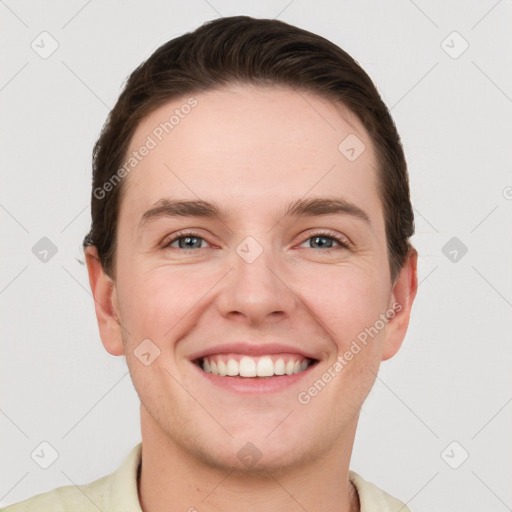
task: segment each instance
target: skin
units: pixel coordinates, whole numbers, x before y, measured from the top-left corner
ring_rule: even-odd
[[[239,510],[242,501],[246,510],[359,510],[358,499],[348,481],[348,469],[360,408],[373,385],[380,362],[393,356],[403,342],[417,286],[417,252],[412,250],[398,277],[392,283],[387,256],[384,216],[378,190],[374,149],[367,131],[351,112],[319,97],[282,87],[264,88],[240,84],[196,94],[197,106],[128,174],[119,216],[115,282],[103,272],[94,247],[87,248],[86,258],[102,342],[109,353],[125,356],[140,401],[143,459],[138,495],[144,512],[179,510]],[[190,361],[191,355],[211,345],[247,339],[262,343],[281,342],[313,353],[319,362],[298,382],[278,392],[244,395],[212,385]],[[397,302],[402,308],[379,332],[306,406],[298,402],[297,395],[318,380],[349,348],[352,341]],[[167,217],[152,220],[139,229],[141,215],[163,198],[213,201],[225,211],[225,218]],[[293,201],[317,197],[344,198],[366,212],[370,222],[345,213],[316,216],[285,217],[286,206]],[[187,101],[188,97],[168,102],[140,122],[129,149],[137,150],[156,127]],[[352,163],[338,149],[339,143],[353,133],[365,144],[366,150]],[[178,241],[164,249],[175,233],[189,227],[201,237],[193,250],[180,249]],[[161,354],[147,367],[133,353],[144,339],[151,339]],[[261,245],[262,254],[250,264],[235,249],[249,235]],[[250,468],[237,458],[238,451],[249,441],[261,451],[261,459]],[[328,247],[315,245],[315,236],[326,229],[351,241],[347,248],[328,238]]]

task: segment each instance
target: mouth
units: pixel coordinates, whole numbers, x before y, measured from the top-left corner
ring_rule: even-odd
[[[201,351],[191,355],[189,360],[197,370],[198,374],[203,377],[200,381],[232,393],[255,396],[268,393],[274,393],[291,389],[308,376],[320,362],[321,353],[315,354],[294,346],[280,343],[269,343],[265,344],[254,341],[240,341],[236,343],[228,343],[211,346]]]
[[[275,354],[261,355],[256,357],[242,354],[232,353],[214,354],[194,360],[194,362],[203,372],[220,377],[251,379],[266,379],[270,378],[291,376],[304,372],[309,368],[318,362],[316,359],[305,357],[298,354]]]
[[[194,360],[194,365],[208,383],[232,393],[255,396],[270,393],[284,392],[287,388],[291,388],[306,377],[319,362],[317,359],[303,357],[297,354],[272,354],[255,356],[233,353],[227,354],[223,353],[201,357]]]

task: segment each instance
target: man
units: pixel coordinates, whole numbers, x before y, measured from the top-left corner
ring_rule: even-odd
[[[140,402],[142,440],[115,473],[82,487],[66,486],[6,508],[10,511],[60,510],[145,512],[209,510],[406,511],[405,505],[348,469],[360,410],[374,382],[380,362],[394,356],[404,339],[417,286],[417,254],[408,239],[414,232],[406,165],[396,127],[370,79],[351,57],[326,39],[278,21],[236,17],[218,19],[165,44],[132,73],[95,146],[92,203],[92,229],[83,242],[102,343],[110,354],[125,356]]]

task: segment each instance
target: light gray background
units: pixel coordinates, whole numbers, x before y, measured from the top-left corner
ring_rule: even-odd
[[[197,0],[186,2],[69,0],[48,2],[0,1],[0,47],[1,169],[0,210],[2,243],[0,285],[1,321],[1,444],[0,505],[4,506],[58,486],[85,483],[114,471],[140,437],[138,402],[123,359],[110,356],[101,346],[85,266],[80,265],[82,239],[88,228],[92,145],[128,74],[160,44],[213,18],[239,14],[280,19],[328,37],[354,56],[375,81],[399,128],[408,160],[417,231],[412,241],[419,251],[419,290],[406,340],[398,355],[384,364],[362,412],[351,467],[367,478],[408,503],[413,511],[511,511],[512,404],[510,327],[512,300],[511,242],[512,184],[511,162],[512,130],[512,4],[511,0],[453,1],[250,1]],[[60,453],[55,463],[44,471],[30,456],[44,440]],[[32,252],[33,245],[46,236],[59,248],[57,254],[44,264]],[[47,30],[60,46],[45,60],[31,48],[32,41],[49,48],[38,34]],[[456,236],[469,250],[454,263],[443,252],[444,245]],[[451,32],[457,31],[470,47],[456,59],[464,42]],[[470,457],[457,469],[450,468],[461,463],[465,449]]]

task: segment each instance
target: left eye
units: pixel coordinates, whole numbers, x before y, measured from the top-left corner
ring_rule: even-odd
[[[323,248],[321,247],[332,248],[336,244],[342,247],[348,247],[344,240],[339,237],[325,234],[317,234],[308,238],[303,244],[311,241],[310,248]]]

